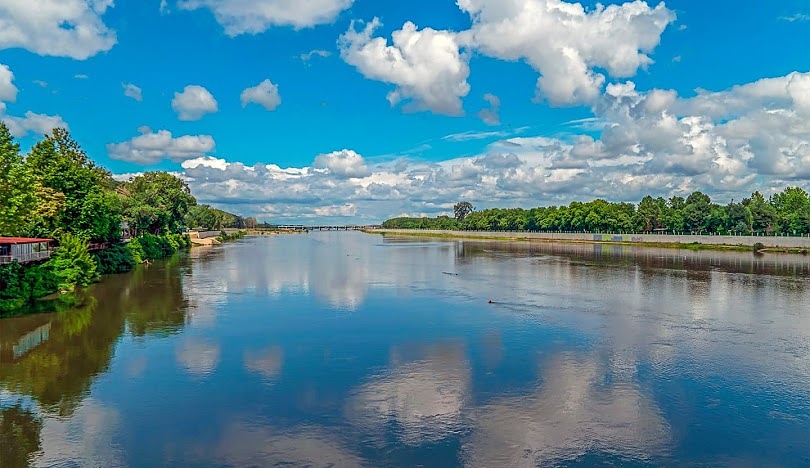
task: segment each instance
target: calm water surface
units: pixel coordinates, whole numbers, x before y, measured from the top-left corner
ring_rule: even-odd
[[[261,466],[279,464],[325,466],[468,466],[485,467],[571,465],[810,465],[810,261],[807,257],[586,246],[388,239],[356,233],[322,233],[249,239],[148,266],[130,274],[111,277],[93,287],[83,307],[67,312],[0,320],[0,466]]]

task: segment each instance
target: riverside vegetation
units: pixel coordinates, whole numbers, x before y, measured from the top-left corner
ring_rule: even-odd
[[[182,180],[166,172],[149,172],[124,182],[116,181],[108,171],[94,164],[65,129],[57,129],[33,146],[25,157],[5,125],[0,121],[0,236],[15,236],[49,238],[55,239],[56,249],[47,261],[23,264],[13,263],[0,266],[0,315],[29,309],[39,299],[59,292],[62,301],[70,301],[74,290],[99,280],[100,275],[127,272],[142,262],[164,258],[191,246],[190,239],[182,233],[186,227],[209,229],[228,227],[245,227],[256,220],[241,218],[205,205],[199,205]],[[90,243],[107,247],[90,252]],[[132,237],[129,243],[123,243],[124,234]]]
[[[713,203],[709,196],[700,192],[694,192],[687,197],[657,198],[645,196],[638,205],[630,203],[613,203],[600,199],[588,202],[573,202],[569,205],[532,208],[490,209],[476,211],[469,202],[460,202],[454,206],[455,217],[441,216],[434,218],[397,218],[384,221],[383,227],[389,229],[415,229],[489,231],[563,231],[615,233],[654,232],[719,234],[802,235],[810,234],[810,198],[807,191],[799,187],[789,187],[767,199],[758,191],[739,202],[732,201],[727,205]]]

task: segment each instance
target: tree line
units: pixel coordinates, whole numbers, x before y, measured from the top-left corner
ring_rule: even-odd
[[[714,203],[708,195],[696,191],[685,198],[677,196],[669,198],[646,196],[637,204],[620,202],[616,203],[600,199],[587,202],[573,202],[566,206],[553,206],[524,209],[520,208],[475,210],[469,202],[460,202],[454,206],[455,217],[443,216],[432,218],[396,218],[385,221],[382,227],[394,229],[424,229],[502,231],[562,231],[620,233],[642,232],[716,234],[810,235],[810,198],[807,191],[799,187],[788,187],[766,199],[759,191],[736,203],[733,199],[727,204]]]

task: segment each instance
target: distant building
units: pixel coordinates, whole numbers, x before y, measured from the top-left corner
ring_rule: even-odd
[[[27,263],[46,259],[50,258],[52,239],[36,238],[8,237],[0,237],[0,264],[6,264],[16,262],[21,263]]]

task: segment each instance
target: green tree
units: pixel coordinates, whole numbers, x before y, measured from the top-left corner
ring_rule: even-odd
[[[133,179],[123,187],[124,196],[123,201],[123,208],[125,217],[136,230],[136,234],[146,232],[156,235],[180,232],[184,224],[184,219],[190,207],[196,205],[196,199],[191,195],[187,184],[180,179],[165,172],[148,172]]]
[[[765,232],[772,232],[775,230],[778,218],[776,210],[763,196],[758,190],[752,194],[751,200],[747,200],[747,207],[752,217],[752,228],[754,232],[764,233]]]
[[[788,234],[799,233],[804,234],[810,232],[810,199],[807,192],[801,188],[797,187],[788,187],[783,192],[773,195],[772,202],[778,216],[780,231]]]
[[[19,151],[19,146],[13,139],[8,128],[4,123],[0,122],[0,235],[18,235],[23,234],[25,226],[28,224],[36,209],[37,202],[34,182],[30,172],[24,164],[23,159]]]
[[[98,279],[97,265],[88,250],[88,240],[69,234],[64,234],[59,240],[60,244],[47,264],[52,270],[58,281],[58,290],[72,292],[76,286],[87,286]]]
[[[474,207],[471,203],[466,201],[462,201],[454,205],[454,212],[455,218],[459,223],[463,223],[464,219],[471,213],[475,211]]]
[[[25,162],[41,188],[42,202],[52,205],[31,220],[35,223],[32,228],[33,234],[51,237],[58,237],[63,233],[68,233],[93,240],[108,241],[119,238],[120,214],[121,208],[117,197],[104,187],[111,184],[107,179],[111,179],[108,173],[89,160],[84,152],[65,129],[54,129],[52,135],[35,144]]]
[[[730,204],[726,208],[727,221],[725,226],[727,230],[738,234],[751,232],[753,219],[752,214],[748,207],[741,203],[736,203],[732,200]]]
[[[708,227],[710,217],[712,208],[710,197],[700,192],[694,192],[688,196],[682,209],[685,228],[693,232],[698,232],[705,231]]]

